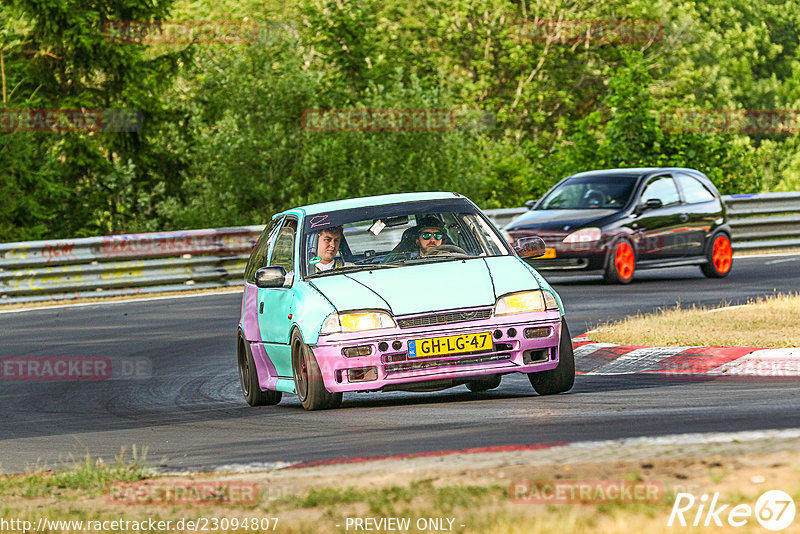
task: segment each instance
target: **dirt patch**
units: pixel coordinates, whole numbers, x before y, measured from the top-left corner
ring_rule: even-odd
[[[768,437],[758,440],[734,440],[690,444],[637,442],[600,461],[570,461],[557,455],[578,451],[570,445],[550,450],[449,456],[435,458],[415,458],[246,473],[189,474],[152,479],[146,483],[164,486],[195,484],[257,485],[259,502],[229,505],[170,502],[127,505],[109,501],[109,491],[90,494],[76,490],[55,490],[48,495],[24,497],[24,485],[8,485],[2,492],[5,517],[35,519],[46,514],[50,519],[109,518],[179,520],[230,521],[257,518],[278,518],[277,532],[432,532],[495,533],[674,532],[708,532],[703,526],[691,528],[697,507],[684,514],[690,527],[667,526],[678,493],[688,493],[698,499],[718,493],[719,504],[755,506],[758,497],[768,490],[783,490],[800,503],[800,454],[796,447],[798,438],[776,439]],[[564,504],[522,501],[514,497],[531,497],[530,492],[519,493],[520,485],[558,483],[567,486],[598,483],[651,484],[662,488],[657,502],[614,500],[579,500]],[[745,529],[729,526],[723,513],[723,527],[712,526],[714,532],[747,532],[763,530],[753,517]],[[253,529],[217,527],[215,532],[247,532]],[[772,452],[732,454],[735,449],[764,451],[772,447]],[[551,455],[538,463],[526,453]],[[405,529],[385,520],[409,520]],[[800,531],[799,518],[785,532]],[[605,448],[601,442],[587,448],[595,452]],[[193,530],[173,528],[170,532],[188,532]],[[631,457],[624,456],[624,449],[631,450]]]

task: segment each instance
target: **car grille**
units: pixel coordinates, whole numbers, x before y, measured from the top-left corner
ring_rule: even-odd
[[[502,361],[511,359],[511,353],[493,353],[491,354],[469,356],[451,360],[436,360],[408,361],[400,363],[387,364],[384,366],[386,373],[397,373],[430,369],[436,369]]]
[[[492,308],[478,310],[464,311],[441,313],[425,315],[397,320],[398,325],[401,329],[427,326],[432,326],[484,319],[490,318],[492,314]]]

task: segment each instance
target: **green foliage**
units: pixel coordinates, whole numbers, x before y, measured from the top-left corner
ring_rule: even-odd
[[[32,240],[50,232],[49,224],[53,219],[53,211],[60,201],[68,196],[68,191],[59,183],[57,162],[50,158],[46,146],[42,146],[41,141],[47,134],[21,133],[0,133],[0,200],[0,242]]]
[[[295,0],[286,4],[272,0],[98,0],[13,0],[0,6],[0,53],[7,92],[0,108],[126,108],[143,110],[145,127],[135,133],[0,132],[0,241],[118,232],[263,223],[273,212],[295,205],[349,197],[407,191],[443,190],[463,192],[485,208],[517,206],[540,195],[565,175],[592,169],[640,166],[686,166],[705,171],[723,193],[800,189],[798,134],[691,133],[666,130],[659,118],[676,110],[792,109],[800,105],[800,13],[795,0],[682,2],[678,0],[543,0],[535,3],[506,0]],[[107,21],[160,19],[256,21],[264,29],[258,42],[240,45],[125,45],[108,41],[102,33]],[[300,124],[305,109],[452,108],[459,119],[450,132],[310,132]],[[648,27],[647,39],[604,40],[588,35],[563,41],[525,23],[560,19],[605,22],[621,20]]]
[[[172,154],[164,152],[157,138],[160,125],[170,117],[162,102],[162,93],[170,87],[180,59],[186,57],[186,53],[174,52],[148,59],[143,45],[123,45],[109,41],[104,34],[106,22],[122,20],[145,20],[167,16],[172,1],[104,0],[90,4],[76,0],[15,0],[0,7],[0,18],[8,23],[0,34],[4,80],[8,90],[0,111],[29,108],[101,110],[111,108],[139,110],[144,114],[144,127],[140,132],[122,133],[101,131],[89,132],[36,133],[12,131],[0,135],[0,158],[11,172],[0,180],[0,188],[10,191],[12,198],[25,197],[14,206],[0,211],[1,240],[72,235],[87,235],[127,229],[146,216],[151,204],[140,199],[157,197],[159,192],[179,188],[171,176],[160,172],[174,166]]]
[[[380,132],[316,132],[303,129],[301,119],[305,110],[334,107],[331,103],[348,100],[329,87],[336,82],[311,70],[303,69],[299,43],[288,34],[284,41],[254,44],[245,50],[208,57],[202,61],[224,62],[226,69],[214,71],[202,64],[197,67],[204,72],[202,101],[187,101],[182,104],[196,109],[187,123],[198,141],[186,148],[185,159],[190,162],[183,191],[162,204],[159,212],[176,227],[262,223],[274,212],[290,206],[343,198],[408,191],[459,191],[479,200],[501,203],[488,187],[490,166],[504,167],[512,178],[519,179],[519,162],[508,148],[502,151],[485,137],[481,126],[467,116],[460,117],[453,131],[439,132],[388,131]],[[453,109],[454,99],[436,89],[426,87],[415,77],[398,76],[392,84],[372,84],[352,95],[359,100],[339,109]]]
[[[597,168],[648,167],[669,166],[696,168],[709,176],[723,194],[753,192],[759,190],[761,182],[754,161],[754,150],[747,138],[726,134],[707,134],[664,131],[653,111],[656,106],[648,89],[653,83],[642,54],[632,53],[625,56],[626,64],[618,68],[609,81],[609,92],[603,100],[603,106],[585,119],[576,122],[573,145],[564,151],[563,169],[564,173]]]

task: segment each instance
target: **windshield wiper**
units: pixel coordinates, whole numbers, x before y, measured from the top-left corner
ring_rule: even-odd
[[[416,264],[433,263],[438,262],[442,260],[458,260],[469,259],[459,255],[460,256],[445,254],[440,254],[436,255],[428,256],[423,256],[412,258],[405,259],[400,262],[402,264]]]
[[[306,278],[310,278],[323,276],[331,274],[336,274],[350,272],[356,272],[366,270],[372,270],[384,268],[391,268],[398,267],[398,265],[382,264],[372,264],[368,265],[358,265],[344,266],[342,267],[319,272],[308,275]]]

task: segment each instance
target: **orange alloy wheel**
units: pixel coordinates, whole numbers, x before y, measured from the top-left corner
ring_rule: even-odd
[[[712,259],[715,269],[721,274],[725,274],[730,270],[732,263],[732,248],[729,240],[725,235],[720,235],[714,240],[712,255]]]
[[[618,275],[623,280],[628,280],[633,276],[635,265],[634,254],[631,246],[627,241],[622,241],[616,248],[614,261]]]

